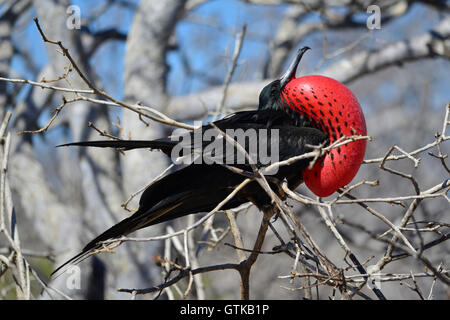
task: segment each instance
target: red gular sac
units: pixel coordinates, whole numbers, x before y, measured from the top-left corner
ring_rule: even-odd
[[[282,102],[295,111],[302,114],[312,122],[314,127],[327,133],[331,144],[342,136],[367,135],[365,120],[362,110],[355,95],[343,84],[331,78],[317,75],[311,75],[292,79],[287,83],[281,95]],[[317,161],[311,169],[305,168],[302,173],[305,184],[316,195],[322,197],[329,196],[337,190],[351,182],[358,171],[364,157],[366,146],[366,139],[351,142],[333,149]]]

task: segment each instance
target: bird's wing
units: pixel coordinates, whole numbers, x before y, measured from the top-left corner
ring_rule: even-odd
[[[222,153],[212,149],[206,154],[223,162],[208,164],[203,162],[191,164],[156,181],[143,192],[139,204],[139,208],[137,212],[110,228],[87,244],[80,253],[55,270],[52,274],[60,274],[68,265],[77,263],[88,257],[96,249],[100,249],[103,241],[119,238],[137,230],[145,227],[193,213],[208,212],[213,209],[232,192],[234,188],[243,181],[245,177],[226,168],[221,164],[227,164],[228,153],[226,147]],[[281,161],[302,154],[312,149],[306,145],[317,145],[326,140],[326,135],[317,129],[296,127],[286,123],[286,119],[270,119],[270,113],[259,115],[254,112],[244,112],[220,121],[216,122],[217,126],[226,133],[230,130],[245,130],[253,129],[256,133],[241,141],[244,149],[251,155],[255,155],[257,168],[261,168],[277,160]],[[163,139],[148,141],[101,141],[72,143],[67,145],[103,147],[111,147],[128,149],[139,148],[158,148],[169,154],[174,147],[174,142]],[[271,200],[256,182],[252,182],[225,205],[222,209],[230,209],[249,201],[259,205]],[[291,166],[284,167],[274,174],[281,180],[285,178],[301,182],[301,169],[309,165],[309,160],[302,160]],[[259,153],[254,154],[252,146],[257,145],[269,145],[275,134],[276,139],[278,158],[268,163],[262,161]],[[250,172],[252,171],[248,163],[240,164],[228,163]],[[214,134],[221,142],[225,140],[216,130]],[[231,144],[235,157],[241,152]],[[262,129],[267,129],[267,135],[259,134]],[[204,126],[202,130],[215,129],[210,126]]]

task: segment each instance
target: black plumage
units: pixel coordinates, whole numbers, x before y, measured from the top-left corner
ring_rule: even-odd
[[[201,154],[203,161],[192,163],[157,180],[144,191],[139,202],[139,208],[134,214],[113,226],[87,244],[80,253],[56,269],[53,273],[60,271],[69,264],[79,262],[90,254],[93,250],[101,248],[103,241],[120,238],[142,228],[194,213],[211,211],[231,193],[237,186],[243,182],[246,176],[231,170],[227,164],[251,174],[252,168],[248,161],[238,162],[238,156],[243,154],[228,142],[233,148],[227,149],[226,140],[213,125],[208,124],[199,129],[202,136],[207,130],[214,130],[213,137],[217,147],[222,143],[222,152],[217,152],[220,148],[207,151],[212,141],[202,141],[198,146],[193,142],[197,132],[188,132],[179,136],[147,141],[129,140],[91,141],[70,143],[61,146],[105,147],[126,150],[141,148],[158,149],[174,159],[173,151],[180,146],[180,141],[188,141],[182,145],[186,156],[193,154]],[[306,49],[302,49],[285,75],[279,80],[275,80],[263,89],[260,95],[260,106],[258,110],[238,112],[214,122],[215,126],[226,133],[230,130],[253,131],[257,133],[249,136],[241,141],[237,140],[254,161],[256,168],[263,169],[274,162],[281,161],[312,151],[311,145],[316,146],[326,141],[327,137],[325,133],[312,127],[309,121],[283,107],[280,95],[284,86],[296,71],[297,64]],[[270,198],[257,181],[251,181],[221,208],[224,210],[236,207],[247,202],[251,202],[261,209],[271,203]],[[286,179],[291,189],[297,187],[302,181],[302,169],[309,165],[310,159],[303,159],[286,166],[282,166],[274,173],[269,176],[269,185],[282,199],[284,195],[274,180],[281,181]],[[260,157],[259,148],[257,153],[252,152],[255,145],[269,147],[273,141],[277,146],[275,161],[269,151],[265,150],[271,161],[267,162],[267,158]],[[231,149],[233,155],[229,159]],[[267,134],[258,134],[264,131]]]

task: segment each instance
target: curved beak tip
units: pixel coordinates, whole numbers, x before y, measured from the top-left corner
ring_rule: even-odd
[[[308,50],[312,49],[311,48],[307,46],[305,46],[300,49],[299,50],[299,51],[304,53],[305,52]]]
[[[285,88],[283,87],[294,77],[297,70],[297,67],[302,57],[305,52],[311,49],[310,47],[306,46],[298,50],[297,54],[295,58],[291,63],[291,64],[286,72],[281,78],[281,88]]]

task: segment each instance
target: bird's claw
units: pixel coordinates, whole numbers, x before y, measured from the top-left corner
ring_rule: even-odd
[[[278,209],[273,217],[272,221],[270,222],[272,223],[276,222],[278,219],[280,215],[280,211]]]

